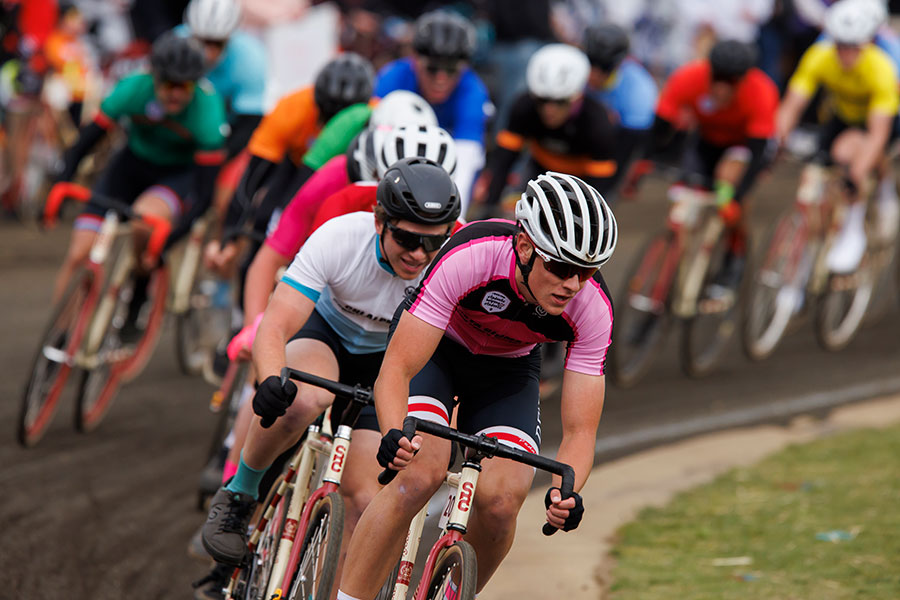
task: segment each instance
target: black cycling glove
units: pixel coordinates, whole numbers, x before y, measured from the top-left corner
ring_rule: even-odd
[[[584,509],[582,497],[577,493],[573,492],[570,497],[575,498],[575,507],[569,510],[569,514],[564,523],[562,530],[566,532],[576,529],[580,523],[583,517]],[[550,496],[550,492],[555,489],[559,491],[559,487],[552,487],[548,489],[544,500],[545,508],[549,508],[552,503]]]
[[[382,438],[377,455],[377,462],[384,468],[388,468],[400,449],[399,441],[404,437],[403,433],[400,429],[392,428]]]
[[[297,386],[289,379],[282,388],[280,376],[273,375],[266,378],[257,388],[252,404],[254,412],[261,417],[261,424],[263,428],[269,428],[277,418],[285,414],[288,407],[292,404],[297,392]]]

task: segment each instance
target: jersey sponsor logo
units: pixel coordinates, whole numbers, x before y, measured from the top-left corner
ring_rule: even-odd
[[[375,315],[366,311],[349,305],[349,304],[340,303],[332,298],[342,311],[355,315],[383,324],[390,324],[391,319]]]
[[[155,100],[150,100],[145,106],[145,114],[150,120],[155,121],[160,121],[165,117],[165,113],[163,107]]]
[[[547,316],[548,313],[546,311],[542,306],[538,305],[536,307],[534,312],[537,317],[543,317]]]
[[[457,507],[460,512],[467,512],[470,507],[473,491],[473,483],[468,481],[463,483]]]
[[[481,305],[488,313],[496,313],[501,312],[509,306],[511,301],[505,294],[495,291],[490,291],[482,298]]]

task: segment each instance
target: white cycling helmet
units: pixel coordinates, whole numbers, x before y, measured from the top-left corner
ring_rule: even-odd
[[[856,45],[861,45],[872,41],[878,29],[887,18],[886,10],[881,2],[877,0],[840,0],[829,8],[825,16],[824,30],[827,35],[837,43]]]
[[[606,202],[597,190],[580,179],[571,175],[549,171],[529,181],[516,206],[516,219],[540,252],[555,260],[584,267],[601,267],[611,256],[617,243],[617,225],[613,214]]]
[[[404,90],[396,90],[384,96],[373,109],[369,123],[372,127],[395,127],[401,125],[424,126],[438,126],[437,118],[433,109],[424,98],[412,92]]]
[[[534,96],[541,98],[564,100],[572,97],[582,92],[587,83],[590,72],[590,62],[586,55],[576,47],[565,44],[549,44],[536,51],[528,63],[526,77],[528,90]]]
[[[185,10],[184,20],[196,38],[211,40],[225,40],[232,34],[239,24],[241,16],[241,9],[238,0],[191,0]]]
[[[373,138],[375,146],[377,174],[380,180],[390,167],[400,159],[417,156],[430,159],[442,167],[452,176],[455,172],[457,160],[455,142],[447,131],[435,125],[412,126],[402,125],[389,130],[377,129]]]

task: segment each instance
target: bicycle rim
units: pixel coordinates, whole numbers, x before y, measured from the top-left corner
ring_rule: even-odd
[[[807,247],[807,230],[805,218],[793,210],[778,221],[769,235],[769,240],[763,257],[749,279],[741,314],[741,337],[743,349],[747,357],[753,360],[763,360],[772,354],[782,339],[805,293],[805,283],[808,269],[803,268],[804,256],[811,251]],[[797,292],[782,292],[790,286]]]
[[[701,291],[694,316],[684,321],[682,329],[680,360],[683,371],[688,375],[694,377],[701,377],[710,373],[718,362],[732,337],[736,326],[738,299],[741,286],[739,284],[730,302],[711,300]],[[727,237],[722,235],[711,250],[701,288],[704,292],[723,266],[728,247]]]
[[[50,359],[62,351],[71,355],[79,346],[86,327],[85,321],[90,317],[92,307],[88,306],[90,293],[94,280],[93,272],[85,269],[76,274],[62,298],[54,308],[50,321],[35,356],[23,396],[22,405],[18,421],[17,439],[22,446],[32,447],[42,438],[51,420],[66,382],[71,372],[69,365]]]
[[[113,309],[98,350],[100,361],[93,369],[85,370],[80,381],[75,418],[75,427],[77,431],[86,433],[95,430],[107,413],[121,382],[122,359],[115,355],[123,352],[119,333],[124,323],[129,304],[119,289],[107,289],[105,294],[115,294]]]
[[[249,566],[246,570],[245,591],[242,597],[246,600],[265,600],[265,595],[277,554],[278,546],[286,525],[286,515],[292,496],[292,488],[288,487],[283,497],[279,499],[271,519],[267,522],[253,550]],[[275,491],[280,483],[282,476],[273,484],[266,506],[271,504]],[[292,527],[296,528],[296,521]]]
[[[474,598],[477,579],[477,565],[475,552],[471,545],[464,541],[458,541],[444,550],[430,574],[423,575],[423,581],[428,581],[425,596],[425,600],[443,600],[451,583],[457,587],[455,598],[459,600],[470,600]]]
[[[320,500],[312,512],[303,540],[303,544],[288,600],[330,600],[339,558],[344,521],[344,507],[343,500],[338,492],[331,492]]]
[[[872,297],[873,286],[869,271],[864,267],[850,276],[830,276],[825,292],[817,304],[815,318],[816,337],[820,345],[828,351],[838,351],[847,346],[855,336],[863,320]]]
[[[624,292],[616,304],[616,325],[613,329],[613,340],[609,352],[609,374],[614,383],[624,388],[635,384],[650,365],[664,339],[668,321],[668,299],[678,262],[674,258],[674,237],[667,231],[655,236],[647,243],[628,273]]]

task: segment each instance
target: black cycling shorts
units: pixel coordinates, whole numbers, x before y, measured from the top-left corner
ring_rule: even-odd
[[[194,165],[157,165],[135,155],[129,148],[125,147],[113,156],[94,188],[95,192],[130,205],[144,192],[154,188],[167,203],[174,216],[173,221],[186,211],[185,201],[191,189],[194,175]],[[100,221],[107,210],[93,201],[88,201],[76,223],[76,228],[98,230]]]
[[[540,450],[541,436],[539,385],[541,365],[540,345],[526,356],[512,358],[473,354],[449,338],[444,337],[430,360],[410,383],[409,415],[449,426],[454,407],[458,407],[457,426],[459,431],[472,434],[484,433],[497,438],[502,442],[535,454]]]
[[[817,157],[824,162],[830,163],[830,154],[832,145],[838,136],[846,130],[850,128],[854,128],[866,130],[866,124],[850,124],[836,116],[832,116],[828,121],[823,124],[819,131]],[[886,144],[886,146],[898,138],[900,134],[900,117],[895,116],[892,122],[890,135]]]
[[[329,346],[337,360],[339,368],[339,382],[349,385],[359,384],[365,387],[373,386],[378,374],[385,352],[357,354],[347,351],[336,332],[315,309],[314,309],[306,323],[291,339],[312,339],[320,341]],[[370,405],[363,409],[354,428],[379,431],[374,405]],[[332,423],[336,424],[350,401],[337,398],[332,407]]]

